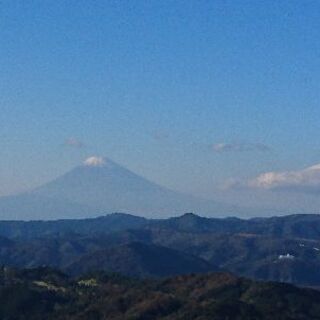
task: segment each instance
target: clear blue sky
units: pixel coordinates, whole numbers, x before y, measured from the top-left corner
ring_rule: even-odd
[[[6,194],[37,185],[58,175],[78,164],[86,157],[94,154],[106,156],[153,180],[172,188],[208,196],[227,179],[249,179],[267,171],[299,170],[320,162],[320,1],[314,1],[122,1],[24,1],[6,0],[0,3],[0,194]],[[215,148],[216,144],[223,144],[222,150]]]

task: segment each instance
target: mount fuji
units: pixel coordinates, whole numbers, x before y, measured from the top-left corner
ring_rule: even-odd
[[[217,216],[234,215],[238,213],[239,208],[224,204],[199,198],[171,190],[161,186],[142,177],[114,162],[106,158],[98,157],[90,157],[81,165],[76,167],[70,171],[54,180],[26,193],[4,197],[0,197],[0,220],[32,220],[36,219],[45,220],[69,218],[87,218],[114,212],[124,212],[151,217],[164,217],[181,214],[187,212],[196,212],[206,215]]]

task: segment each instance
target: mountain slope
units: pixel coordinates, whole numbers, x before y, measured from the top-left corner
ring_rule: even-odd
[[[171,276],[181,274],[211,272],[219,269],[200,258],[171,249],[151,244],[147,244],[136,242],[125,244],[112,247],[85,255],[65,269],[72,274],[82,274],[91,271],[97,271],[101,270],[111,272],[116,272],[127,275],[142,277],[156,277]]]
[[[0,197],[0,220],[51,220],[59,218],[76,218],[74,217],[84,218],[93,213],[100,215],[104,213],[104,211],[96,207],[91,207],[87,205],[76,203],[63,198],[53,198],[34,193],[26,193],[24,194]]]

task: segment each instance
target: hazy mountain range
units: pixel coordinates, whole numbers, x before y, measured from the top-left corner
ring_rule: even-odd
[[[243,214],[247,214],[248,210],[225,204],[199,198],[171,190],[156,184],[138,175],[106,158],[90,157],[81,165],[52,181],[26,193],[0,198],[0,219],[6,220],[27,219],[39,219],[44,220],[62,218],[76,218],[93,217],[112,212],[125,212],[153,217],[178,215],[187,212],[198,212],[205,215],[221,216]]]
[[[46,221],[0,221],[0,265],[15,267],[25,267],[32,268],[45,265],[58,268],[73,275],[91,271],[103,270],[141,277],[158,277],[195,272],[200,273],[211,271],[223,270],[255,279],[287,282],[305,286],[320,287],[320,215],[296,215],[281,217],[251,219],[247,220],[232,218],[217,219],[201,217],[190,213],[182,216],[166,219],[149,219],[123,214],[113,214],[91,219]]]

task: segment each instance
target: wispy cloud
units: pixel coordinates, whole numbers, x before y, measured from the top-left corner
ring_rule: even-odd
[[[227,186],[233,188],[236,187],[242,187],[259,189],[272,190],[282,190],[303,192],[307,193],[311,193],[320,192],[320,164],[317,164],[300,170],[290,171],[281,171],[277,172],[273,171],[263,173],[252,179],[245,181],[237,181],[235,180],[231,183]]]
[[[213,150],[218,153],[231,152],[249,152],[258,151],[263,152],[270,151],[270,147],[264,144],[260,143],[216,143],[218,144],[213,144]]]
[[[65,146],[76,148],[81,148],[85,146],[84,143],[76,138],[72,137],[70,137],[66,139],[64,143]]]

